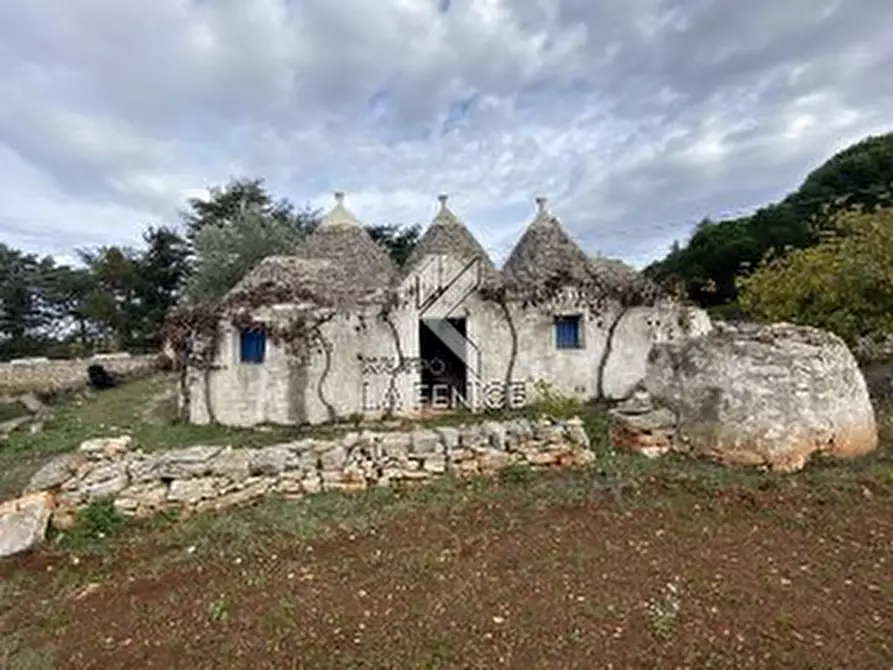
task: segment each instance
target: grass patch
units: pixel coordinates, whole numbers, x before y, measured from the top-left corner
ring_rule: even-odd
[[[9,403],[5,402],[0,402],[0,423],[19,418],[28,414],[28,411],[20,403],[16,402]]]
[[[357,493],[323,492],[292,501],[273,494],[245,507],[184,518],[172,510],[140,522],[125,521],[108,502],[81,511],[74,531],[60,535],[59,542],[0,582],[0,631],[15,630],[14,636],[0,634],[0,668],[53,668],[52,641],[59,659],[70,658],[71,647],[94,655],[96,667],[140,667],[151,652],[159,667],[172,667],[170,653],[218,663],[235,649],[248,650],[242,667],[256,667],[265,654],[275,655],[278,668],[300,656],[311,667],[459,667],[469,658],[482,658],[480,667],[499,667],[505,660],[534,667],[592,667],[591,648],[620,668],[633,665],[622,638],[630,624],[651,667],[659,667],[662,655],[691,655],[691,667],[704,667],[708,655],[724,667],[747,667],[729,659],[762,657],[763,649],[716,652],[711,610],[748,622],[747,641],[768,633],[781,661],[764,665],[783,667],[793,646],[788,631],[818,629],[827,624],[819,614],[831,598],[851,599],[843,625],[863,616],[860,667],[887,667],[889,636],[873,638],[872,608],[883,611],[890,585],[880,566],[891,528],[884,515],[893,486],[890,406],[877,408],[883,443],[875,454],[850,462],[819,459],[797,475],[779,475],[671,454],[654,460],[610,447],[608,407],[592,402],[578,408],[597,460],[585,468],[545,471],[514,465],[492,478],[437,478],[422,486],[376,487]],[[207,426],[168,426],[145,422],[146,397],[166,390],[161,377],[102,393],[68,413],[62,405],[38,448],[57,449],[46,436],[67,435],[74,441],[120,428],[149,450],[201,442],[247,446],[336,433],[354,426],[244,430]],[[816,559],[786,587],[768,570],[743,570],[729,558],[746,557],[761,566],[789,565],[791,555]],[[459,415],[423,424],[440,425],[481,420],[480,415]],[[15,448],[0,453],[28,457],[28,436],[20,436]],[[841,575],[852,576],[859,590],[841,587]],[[89,599],[77,598],[94,581],[97,589]],[[483,418],[505,419],[521,413],[486,414]],[[103,642],[119,624],[113,645]],[[801,598],[814,599],[803,607],[791,605]],[[62,432],[76,416],[83,422]],[[840,591],[826,596],[819,585]],[[866,543],[866,529],[879,534]]]
[[[511,464],[501,469],[498,475],[500,480],[505,483],[520,485],[529,483],[533,477],[533,470],[528,464]]]
[[[225,621],[228,616],[227,601],[225,597],[221,597],[212,602],[209,608],[208,615],[210,622],[220,622]]]
[[[146,452],[202,444],[230,445],[249,448],[313,437],[328,439],[361,427],[376,430],[395,430],[517,418],[535,419],[543,414],[581,416],[597,462],[582,475],[567,474],[558,479],[541,477],[520,466],[510,466],[498,476],[499,483],[538,491],[537,495],[584,501],[595,491],[613,490],[617,499],[634,506],[644,504],[641,493],[643,487],[664,492],[649,504],[670,503],[675,496],[718,492],[731,487],[755,487],[778,486],[781,482],[804,481],[827,487],[861,487],[867,480],[881,487],[893,487],[893,460],[889,446],[893,441],[893,402],[877,406],[882,445],[874,454],[849,462],[817,458],[802,472],[792,477],[743,468],[732,468],[674,453],[655,460],[631,452],[614,450],[610,444],[608,404],[595,402],[583,404],[548,392],[538,404],[517,410],[446,415],[420,422],[396,421],[384,425],[345,423],[323,426],[262,426],[253,429],[171,423],[173,410],[171,396],[176,380],[173,374],[161,374],[133,381],[108,391],[93,393],[90,397],[68,396],[52,407],[53,415],[40,434],[16,433],[0,446],[0,499],[15,496],[44,461],[59,453],[72,450],[84,440],[95,437],[129,433]],[[277,520],[281,527],[312,524],[307,505],[335,512],[342,507],[355,514],[354,505],[389,506],[395,493],[386,490],[363,494],[363,503],[347,502],[324,495],[311,497],[292,510],[297,516]],[[426,487],[427,494],[413,494],[436,498],[456,489],[456,484],[448,482]],[[85,527],[93,534],[106,532],[89,524],[102,520],[88,519]],[[147,417],[147,408],[154,408],[155,416]],[[239,537],[249,531],[234,530]],[[87,541],[71,537],[70,542]]]
[[[128,521],[117,509],[111,501],[104,501],[91,504],[77,512],[75,527],[71,530],[57,535],[60,546],[65,549],[85,551],[103,544],[123,531]]]
[[[132,435],[139,447],[146,451],[164,450],[201,444],[229,445],[250,448],[308,438],[333,439],[346,432],[364,429],[381,431],[457,425],[488,420],[500,421],[515,418],[537,418],[544,413],[556,416],[574,414],[587,409],[577,403],[569,405],[559,398],[551,403],[513,410],[494,410],[475,414],[469,411],[435,417],[421,421],[399,420],[382,424],[362,424],[354,420],[321,426],[288,426],[268,425],[251,428],[241,428],[218,425],[194,425],[175,422],[175,401],[172,397],[177,377],[168,372],[127,382],[115,388],[99,392],[68,394],[52,405],[52,415],[39,433],[17,432],[0,444],[0,500],[17,496],[35,471],[50,457],[73,450],[86,439],[124,434]],[[590,417],[590,427],[603,431],[598,440],[606,440],[605,417]]]

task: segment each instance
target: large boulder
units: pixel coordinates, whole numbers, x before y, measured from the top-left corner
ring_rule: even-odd
[[[711,330],[712,324],[705,310],[667,301],[654,306],[632,307],[625,311],[616,324],[610,342],[610,353],[604,364],[601,383],[603,396],[610,400],[627,399],[644,378],[648,353],[655,343],[680,340],[705,334]]]
[[[32,493],[11,501],[0,503],[0,557],[10,556],[28,549],[42,542],[53,510],[53,496],[47,493]]]
[[[862,455],[875,450],[878,440],[875,418],[866,383],[851,352],[839,337],[818,329],[781,323],[767,326],[718,326],[712,333],[685,341],[656,344],[649,356],[644,386],[656,403],[671,410],[676,416],[676,448],[711,457],[728,464],[763,465],[782,471],[800,470],[811,455],[819,452],[842,457]]]

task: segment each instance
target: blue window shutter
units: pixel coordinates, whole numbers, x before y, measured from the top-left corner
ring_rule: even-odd
[[[242,330],[240,343],[241,345],[240,358],[241,362],[250,362],[252,358],[252,353],[253,344],[251,336],[251,331],[246,330]]]
[[[241,332],[240,347],[240,361],[248,363],[263,363],[265,356],[265,351],[266,335],[263,330],[253,329],[245,329]]]
[[[556,345],[558,349],[581,348],[580,327],[580,317],[572,316],[574,317],[558,317],[555,322],[556,334]]]

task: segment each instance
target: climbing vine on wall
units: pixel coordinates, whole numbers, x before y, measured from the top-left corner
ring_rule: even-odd
[[[393,316],[396,311],[408,305],[415,298],[415,286],[405,291],[394,289],[368,296],[367,300],[345,305],[295,283],[285,286],[272,282],[260,282],[231,293],[216,305],[189,306],[171,313],[164,328],[165,338],[174,351],[179,365],[182,414],[188,417],[190,401],[189,369],[204,373],[205,400],[209,417],[214,420],[210,396],[209,374],[215,367],[220,346],[220,326],[228,321],[236,328],[262,328],[273,343],[282,346],[289,358],[305,365],[313,352],[324,357],[323,370],[316,389],[317,395],[332,417],[335,411],[325,394],[325,382],[332,367],[332,344],[324,337],[322,326],[341,312],[356,311],[357,307],[374,305],[378,316],[387,326],[393,338],[399,361],[397,370],[403,369],[405,354]],[[518,347],[518,329],[513,320],[510,305],[550,312],[563,303],[578,309],[583,308],[600,319],[609,312],[609,306],[618,305],[622,308],[609,327],[609,340],[626,309],[639,305],[651,305],[667,295],[660,287],[644,278],[620,281],[591,272],[582,276],[560,272],[533,286],[523,286],[504,278],[486,282],[477,290],[480,297],[497,305],[508,325],[511,335],[511,349],[506,376],[506,389],[510,388]],[[266,321],[256,319],[257,310],[274,304],[292,304],[293,310]],[[358,334],[367,331],[366,317],[359,313],[355,329]],[[396,385],[396,373],[390,385]],[[598,369],[603,370],[604,360]]]
[[[190,370],[197,371],[204,376],[204,386],[206,410],[211,422],[215,421],[210,392],[210,374],[216,368],[221,336],[221,325],[229,322],[235,329],[262,329],[270,341],[283,349],[289,359],[300,365],[306,365],[312,354],[321,355],[324,359],[322,371],[315,390],[331,419],[335,419],[335,407],[326,395],[325,385],[332,367],[332,343],[324,337],[323,326],[337,315],[340,305],[302,287],[293,285],[285,287],[272,282],[264,282],[246,287],[230,294],[216,305],[193,305],[179,309],[169,315],[164,330],[166,340],[173,349],[178,360],[180,372],[181,417],[188,420],[191,398],[189,378]],[[268,307],[274,304],[289,304],[292,309],[268,319],[260,319],[256,316],[259,308]],[[366,329],[365,319],[361,316],[356,327],[360,330]]]
[[[513,303],[524,309],[538,309],[551,315],[564,304],[575,309],[584,309],[598,320],[600,328],[606,327],[606,342],[598,363],[596,385],[598,397],[604,397],[604,377],[608,359],[613,349],[615,334],[620,323],[631,307],[652,305],[669,296],[663,288],[643,277],[637,277],[631,281],[610,281],[593,273],[581,277],[568,272],[561,272],[553,275],[547,280],[534,285],[522,286],[510,280],[489,283],[480,290],[483,299],[491,301],[500,306],[504,318],[509,326],[512,340],[507,375],[506,388],[511,383],[517,348],[517,330],[509,305]],[[688,316],[683,309],[684,316],[680,316],[680,322]]]
[[[188,420],[192,400],[189,381],[190,369],[200,369],[205,376],[205,401],[209,417],[214,420],[208,388],[208,378],[219,348],[219,335],[218,331],[221,314],[217,307],[206,305],[197,305],[175,310],[168,315],[162,330],[163,336],[174,352],[178,374],[178,383],[181,401],[180,408],[180,420]]]

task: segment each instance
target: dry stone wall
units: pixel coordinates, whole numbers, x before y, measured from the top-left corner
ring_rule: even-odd
[[[109,500],[124,514],[143,518],[170,507],[191,513],[219,509],[272,493],[295,496],[330,490],[353,491],[405,481],[423,481],[448,473],[461,477],[493,474],[512,464],[527,464],[533,467],[582,465],[595,459],[580,419],[561,421],[520,419],[452,427],[419,428],[411,432],[353,432],[332,440],[308,439],[254,449],[213,446],[197,446],[155,453],[143,453],[128,436],[85,441],[76,452],[56,458],[35,474],[24,493],[47,492],[54,496],[53,526],[63,529],[70,526],[78,509],[98,501]]]
[[[138,376],[152,371],[159,365],[159,355],[139,355],[135,356],[125,353],[113,354],[98,355],[89,358],[69,359],[54,359],[40,358],[20,359],[0,364],[0,396],[7,395],[11,396],[27,393],[36,393],[40,394],[64,392],[84,387],[88,381],[87,371],[90,366],[96,364],[101,365],[108,371],[124,377]]]

